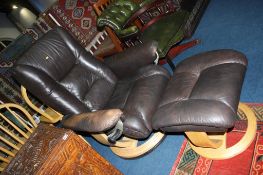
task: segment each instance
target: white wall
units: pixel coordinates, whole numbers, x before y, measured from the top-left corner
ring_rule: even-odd
[[[29,9],[22,7],[18,7],[17,9],[13,9],[9,15],[10,19],[15,23],[17,24],[17,25],[22,31],[33,26],[33,23],[36,22],[37,16],[30,11]]]
[[[59,0],[29,0],[30,4],[35,7],[36,10],[41,13],[42,12],[43,12],[48,8],[54,3],[58,1]]]
[[[21,34],[14,24],[8,19],[5,13],[0,13],[0,38],[10,38],[14,39],[20,35]]]

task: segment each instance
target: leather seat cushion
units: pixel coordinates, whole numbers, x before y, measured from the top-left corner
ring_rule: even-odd
[[[144,138],[148,137],[152,130],[152,124],[151,126],[152,117],[159,103],[170,76],[166,69],[156,65],[150,65],[140,69],[132,76],[128,78],[124,79],[118,81],[113,94],[107,108],[117,108],[121,109],[124,113],[124,135],[129,136],[133,138]]]
[[[236,113],[239,101],[239,97],[247,63],[245,56],[238,52],[231,50],[218,50],[197,55],[186,59],[177,66],[171,81],[169,83],[158,109],[153,118],[153,125],[154,129],[160,129],[167,132],[198,131],[205,131],[218,132],[225,131],[233,126]]]

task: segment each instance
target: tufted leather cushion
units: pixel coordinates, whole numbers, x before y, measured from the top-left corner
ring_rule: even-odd
[[[104,63],[96,59],[82,48],[74,39],[61,28],[56,28],[45,35],[34,44],[16,63],[14,73],[16,79],[44,103],[65,115],[62,124],[67,127],[78,130],[100,131],[112,127],[120,116],[123,121],[124,127],[123,135],[139,139],[147,138],[151,133],[153,129],[168,132],[197,131],[214,132],[225,131],[233,126],[239,100],[239,97],[247,63],[245,56],[237,51],[229,50],[220,50],[208,52],[188,58],[179,64],[171,77],[165,68],[151,63],[155,59],[156,43],[146,43],[111,57]],[[93,127],[94,122],[98,123],[100,112],[91,114],[79,115],[74,119],[75,114],[111,108],[120,109],[123,113],[99,124]],[[85,127],[81,121],[85,122],[89,127]],[[104,115],[103,120],[107,119]]]
[[[122,0],[118,0],[115,2],[110,4],[97,19],[97,26],[100,27],[110,26],[116,33],[119,37],[126,37],[135,34],[139,31],[137,27],[135,26],[131,26],[127,28],[123,29],[123,25],[127,22],[134,12],[135,12],[140,8],[139,4],[137,4],[131,1]]]
[[[101,109],[105,106],[113,91],[117,80],[115,76],[108,67],[94,58],[91,54],[87,52],[67,33],[60,28],[57,28],[49,32],[32,46],[16,63],[14,75],[19,82],[24,85],[27,85],[26,88],[45,103],[65,115],[70,114],[77,114],[81,112],[86,112]]]
[[[186,131],[195,131],[216,132],[225,131],[229,128],[233,127],[234,123],[234,116],[236,115],[238,103],[244,76],[246,69],[247,61],[244,55],[234,50],[218,50],[204,53],[186,59],[177,66],[173,76],[167,87],[164,95],[158,109],[153,118],[153,127],[167,132]]]
[[[122,109],[123,113],[125,117],[124,124],[124,134],[133,138],[147,138],[152,131],[152,123],[151,125],[152,118],[160,101],[161,96],[163,93],[168,81],[170,76],[166,69],[156,65],[150,65],[145,67],[140,68],[134,75],[124,79],[118,81],[116,88],[112,97],[108,104],[107,108],[117,108]]]
[[[136,138],[146,138],[152,131],[151,120],[160,100],[161,96],[170,76],[166,70],[160,66],[151,64],[156,57],[155,53],[157,48],[156,43],[150,42],[130,49],[129,52],[123,52],[106,59],[107,65],[101,62],[88,53],[68,34],[61,28],[56,28],[45,35],[34,44],[16,63],[14,71],[15,78],[30,92],[41,100],[45,104],[60,112],[64,115],[62,123],[64,127],[68,127],[77,130],[91,130],[95,131],[100,130],[107,124],[112,125],[105,121],[93,127],[91,122],[94,122],[94,119],[83,117],[73,115],[96,110],[118,108],[123,110],[124,130],[124,135]],[[110,69],[113,69],[119,79],[115,75]],[[87,116],[93,116],[93,113]],[[102,115],[101,119],[105,120]],[[98,116],[95,120],[99,119]],[[86,124],[81,123],[82,121]]]

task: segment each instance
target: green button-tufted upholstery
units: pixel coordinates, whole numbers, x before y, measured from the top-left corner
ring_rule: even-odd
[[[134,3],[133,0],[117,0],[110,3],[104,11],[103,10],[98,19],[98,27],[104,27],[108,26],[108,30],[112,31],[113,30],[118,38],[129,47],[133,46],[141,42],[156,41],[158,44],[157,52],[160,59],[157,63],[162,64],[168,63],[173,70],[175,67],[172,61],[176,56],[185,50],[194,46],[199,43],[199,40],[193,40],[179,45],[180,42],[187,37],[191,36],[201,16],[202,12],[200,9],[204,9],[207,3],[204,3],[208,0],[196,0],[190,1],[186,0],[182,0],[180,9],[166,11],[156,16],[151,19],[146,23],[140,23],[138,19],[146,12],[146,16],[152,8],[157,8],[158,4],[163,3],[168,6],[169,4],[160,0],[143,0],[139,3]],[[138,26],[129,26],[133,22]],[[100,1],[104,2],[106,0],[99,0],[98,5]],[[137,37],[129,37],[133,35]]]
[[[125,24],[130,18],[134,12],[135,12],[140,8],[140,4],[137,4],[131,1],[123,0],[118,0],[109,5],[98,18],[97,21],[97,26],[99,27],[103,27],[107,26],[111,27],[120,38],[126,37],[135,34],[139,31],[137,27],[135,26],[131,26],[127,28],[123,29],[123,28]]]
[[[181,11],[174,12],[168,15],[163,17],[152,25],[145,29],[139,36],[139,40],[143,41],[143,42],[151,40],[157,41],[158,45],[158,53],[161,58],[165,57],[170,48],[184,39],[184,32],[185,26],[190,14],[191,13],[185,10],[179,10]],[[138,4],[130,0],[116,0],[109,5],[97,19],[97,23],[98,27],[102,27],[108,26],[113,29],[119,38],[124,38],[130,36],[139,32],[137,26],[130,26],[124,29],[124,26],[134,13],[144,6],[144,5],[152,3],[155,0],[145,0]]]
[[[164,17],[153,25],[152,25],[145,30],[143,32],[140,37],[141,42],[142,41],[153,40],[157,41],[158,45],[158,53],[160,58],[165,57],[170,48],[174,45],[183,40],[184,36],[184,30],[185,24],[189,16],[189,12],[181,10],[181,11],[176,12]]]

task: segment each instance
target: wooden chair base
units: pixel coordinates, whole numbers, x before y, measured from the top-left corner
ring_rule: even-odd
[[[167,54],[165,58],[159,60],[158,64],[162,65],[168,63],[172,69],[173,71],[175,68],[175,66],[172,61],[175,57],[184,51],[202,42],[200,41],[202,40],[196,39],[193,40],[180,45],[177,45],[171,48]]]
[[[247,118],[247,129],[245,134],[239,142],[232,146],[227,148],[226,145],[226,134],[228,133],[213,135],[209,135],[205,133],[201,132],[186,132],[186,134],[189,139],[189,143],[192,149],[198,154],[206,158],[211,159],[218,160],[231,158],[241,153],[247,149],[254,139],[256,134],[256,118],[254,113],[247,105],[240,103],[238,109],[245,113],[245,114]],[[198,141],[200,142],[196,144],[197,143],[193,140],[200,140]],[[206,137],[203,136],[206,135]],[[201,140],[202,143],[200,143]]]
[[[143,144],[139,145],[137,140],[125,137],[118,141],[113,145],[108,142],[107,140],[107,136],[104,134],[93,134],[92,136],[101,143],[106,144],[104,145],[109,145],[112,151],[117,155],[123,158],[129,159],[131,158],[135,158],[143,155],[149,152],[153,149],[164,139],[165,136],[166,135],[161,132],[156,132],[146,141]]]
[[[41,114],[40,119],[42,122],[51,123],[55,123],[61,120],[62,120],[63,115],[59,113],[53,109],[49,107],[47,109],[43,110],[33,104],[27,93],[27,91],[25,87],[21,86],[21,93],[24,99],[29,106],[38,113]]]

